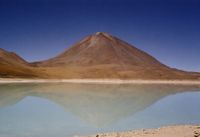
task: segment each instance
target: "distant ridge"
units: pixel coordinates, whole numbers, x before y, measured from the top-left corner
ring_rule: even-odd
[[[2,49],[1,50],[5,55],[1,57],[4,60],[11,58],[6,62],[11,65],[16,66],[16,64],[11,62],[18,62],[19,66],[24,66],[32,71],[27,74],[35,75],[40,78],[108,78],[131,79],[200,79],[200,74],[182,71],[175,69],[173,69],[161,63],[153,57],[147,53],[107,33],[103,32],[97,32],[96,34],[90,35],[78,42],[62,53],[53,58],[47,60],[31,63],[27,62],[17,55],[13,53],[8,53]],[[0,71],[0,76],[3,71]]]
[[[20,64],[24,64],[28,65],[28,62],[27,62],[22,58],[15,53],[13,52],[9,52],[1,48],[0,49],[0,58],[1,64],[3,62],[7,62],[11,63],[11,62],[15,64],[16,63]]]
[[[32,68],[30,68],[30,63],[26,62],[26,61],[15,53],[13,52],[9,52],[5,50],[0,48],[0,77],[36,77],[36,74],[33,73],[36,73],[32,71]]]

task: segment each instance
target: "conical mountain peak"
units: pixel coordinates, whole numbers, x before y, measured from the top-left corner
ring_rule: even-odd
[[[111,37],[111,35],[105,32],[97,32],[93,35],[98,36],[107,36]]]
[[[93,35],[92,36],[92,37],[99,38],[107,38],[111,40],[113,40],[114,37],[109,34],[105,32],[97,32]]]
[[[118,68],[128,68],[129,66],[146,67],[152,68],[155,67],[166,67],[154,58],[146,53],[127,43],[107,33],[103,32],[98,32],[94,34],[87,37],[76,44],[74,45],[63,53],[51,59],[37,63],[37,65],[44,66],[85,66],[108,65],[116,65],[120,67]]]
[[[104,32],[99,32],[88,36],[75,44],[62,53],[57,56],[44,61],[42,61],[31,63],[27,62],[15,53],[0,49],[0,76],[7,77],[27,77],[50,78],[109,78],[132,79],[196,79],[200,79],[200,73],[194,73],[186,72],[171,68],[161,63],[153,57],[147,53],[124,41],[116,37]]]
[[[105,32],[96,32],[95,35],[101,35]]]

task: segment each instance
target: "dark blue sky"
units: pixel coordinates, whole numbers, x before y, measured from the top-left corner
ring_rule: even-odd
[[[147,52],[155,57],[162,62],[172,67],[176,67],[186,70],[200,71],[200,0],[0,0],[0,47],[10,51],[14,51],[29,61],[43,60],[58,54],[74,43],[88,35],[100,31],[107,32],[124,40]]]

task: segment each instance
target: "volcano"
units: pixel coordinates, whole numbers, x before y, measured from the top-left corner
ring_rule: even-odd
[[[134,46],[127,43],[123,41],[116,37],[112,36],[107,33],[101,32],[97,32],[97,33],[89,36],[81,40],[62,53],[55,57],[47,60],[33,63],[36,67],[42,67],[46,68],[47,72],[53,76],[51,77],[74,78],[109,78],[148,79],[194,79],[199,78],[199,73],[192,73],[186,72],[171,68],[163,64],[150,55]]]
[[[15,70],[28,69],[31,71],[22,71],[32,75],[36,75],[36,77],[45,78],[89,78],[124,79],[200,79],[200,74],[198,73],[182,71],[177,69],[171,68],[168,66],[163,64],[153,57],[147,53],[139,49],[134,46],[129,44],[118,38],[103,32],[99,32],[88,36],[75,44],[62,53],[52,58],[42,61],[30,63],[27,62],[17,55],[13,53],[8,53],[2,50],[4,56],[1,56],[1,63],[6,62]],[[3,69],[0,74],[4,73],[7,69]],[[9,75],[13,75],[10,72]],[[6,68],[11,68],[9,67],[3,67]]]
[[[52,67],[57,66],[86,66],[105,65],[117,65],[121,67],[133,66],[142,67],[148,67],[152,68],[157,67],[166,67],[154,58],[146,53],[127,43],[121,40],[106,33],[98,32],[96,34],[92,35],[89,36],[77,43],[73,46],[61,54],[54,58],[44,61],[36,63],[39,66],[43,66],[47,67],[48,66]]]

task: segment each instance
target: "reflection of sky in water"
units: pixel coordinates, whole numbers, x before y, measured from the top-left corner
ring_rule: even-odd
[[[200,105],[200,91],[200,87],[186,86],[169,86],[159,85],[155,86],[125,85],[99,85],[65,84],[34,84],[20,85],[1,85],[0,90],[0,137],[47,137],[52,137],[59,136],[59,137],[88,134],[99,132],[122,130],[127,130],[141,128],[157,127],[159,126],[171,124],[200,124],[200,110],[198,109]],[[189,91],[195,91],[193,92],[187,92]]]

